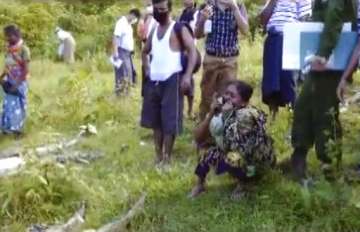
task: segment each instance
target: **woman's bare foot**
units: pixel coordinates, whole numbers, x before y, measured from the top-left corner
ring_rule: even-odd
[[[245,197],[246,196],[246,192],[244,186],[241,184],[239,182],[233,191],[231,195],[231,199],[235,201],[239,201]]]
[[[204,192],[206,191],[204,184],[202,184],[198,183],[198,184],[195,185],[197,186],[194,186],[190,194],[189,193],[189,198],[196,198]]]

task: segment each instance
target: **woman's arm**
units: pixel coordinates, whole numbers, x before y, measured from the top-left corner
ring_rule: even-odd
[[[202,144],[206,142],[206,141],[210,136],[209,126],[212,119],[215,115],[217,111],[221,106],[218,100],[217,99],[217,93],[215,93],[213,99],[213,101],[210,108],[210,111],[206,117],[198,126],[194,131],[194,137],[197,144]]]
[[[360,38],[359,36],[359,40],[355,49],[353,52],[352,56],[348,65],[341,78],[341,80],[337,89],[337,95],[340,101],[343,102],[344,102],[344,97],[346,89],[347,83],[348,78],[352,75],[354,71],[355,71],[359,61],[360,55]]]
[[[268,0],[266,4],[262,10],[259,15],[260,21],[261,24],[265,27],[270,19],[272,15],[274,9],[276,5],[277,0]]]
[[[204,120],[204,121],[199,124],[197,128],[195,128],[194,133],[194,137],[197,144],[203,144],[209,138],[210,134],[209,127],[211,120],[213,116],[214,115],[208,114]]]
[[[247,34],[249,30],[248,17],[247,12],[245,6],[243,4],[239,7],[236,3],[234,7],[233,5],[233,9],[235,16],[235,20],[236,18],[237,25],[241,33],[245,35],[246,34]]]
[[[204,8],[199,11],[198,18],[196,22],[196,24],[194,34],[196,39],[200,39],[204,37],[205,35],[204,28],[206,20],[208,20],[211,16],[213,13],[212,7],[209,5],[205,5]]]
[[[353,52],[352,56],[348,65],[345,71],[342,76],[342,80],[344,80],[346,81],[353,73],[358,65],[360,56],[360,37],[359,40],[355,49]]]

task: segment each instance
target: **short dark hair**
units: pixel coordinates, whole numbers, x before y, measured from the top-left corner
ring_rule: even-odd
[[[10,36],[10,35],[14,35],[18,37],[21,37],[21,32],[19,28],[15,25],[9,25],[5,27],[4,28],[4,34]]]
[[[141,16],[140,10],[136,8],[132,9],[129,11],[129,14],[131,14],[135,16],[135,17],[139,19]]]
[[[235,81],[231,81],[228,83],[228,87],[230,85],[235,85],[236,89],[237,89],[238,93],[244,101],[249,102],[250,98],[251,99],[253,92],[253,87],[247,83],[243,81],[237,80],[233,80]]]
[[[172,9],[172,0],[152,0],[152,4],[155,4],[166,1],[168,2],[168,8],[170,12]]]

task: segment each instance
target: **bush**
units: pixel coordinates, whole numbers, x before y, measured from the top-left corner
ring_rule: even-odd
[[[72,32],[77,42],[77,57],[83,59],[92,56],[106,48],[112,36],[112,31],[116,21],[120,16],[125,14],[131,8],[142,6],[142,1],[137,0],[129,2],[124,0],[122,1],[109,0],[103,1],[88,0],[74,1],[51,1],[40,3],[36,3],[24,0],[25,1],[12,1],[0,3],[0,26],[3,27],[8,24],[13,23],[19,25],[23,33],[24,38],[31,49],[33,55],[45,58],[51,58],[56,56],[56,48],[58,44],[54,32],[55,27],[59,26]],[[251,30],[253,37],[259,31],[258,23],[256,19],[259,9],[260,0],[253,1],[247,0],[245,3],[247,7],[250,18]],[[180,7],[180,1],[175,1],[176,8]]]
[[[19,175],[7,180],[3,180],[0,189],[0,199],[1,205],[0,218],[11,221],[23,221],[30,224],[39,222],[36,220],[48,221],[55,217],[63,216],[64,217],[68,216],[67,212],[75,210],[83,199],[81,195],[88,191],[86,186],[79,180],[77,171],[63,168],[55,164],[35,164],[26,171]]]

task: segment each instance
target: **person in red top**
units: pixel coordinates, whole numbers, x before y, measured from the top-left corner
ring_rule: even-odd
[[[4,34],[7,41],[7,44],[5,56],[5,69],[1,75],[0,82],[5,93],[3,101],[3,109],[0,124],[1,131],[5,134],[14,134],[18,135],[21,134],[25,122],[26,114],[26,109],[27,79],[29,71],[28,64],[30,61],[30,52],[28,47],[24,43],[22,39],[20,29],[12,24],[4,28]]]
[[[145,0],[145,9],[140,20],[139,21],[137,29],[137,34],[143,43],[145,43],[150,33],[154,28],[157,24],[157,23],[153,16],[153,6],[151,1]]]

